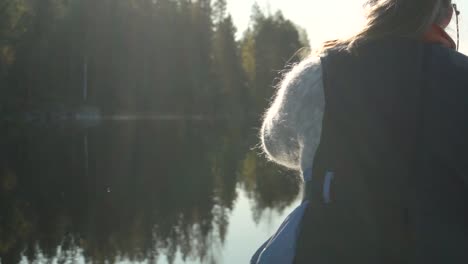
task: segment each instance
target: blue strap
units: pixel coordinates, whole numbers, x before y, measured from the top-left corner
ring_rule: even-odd
[[[331,201],[331,194],[330,196],[331,189],[331,185],[332,181],[334,178],[334,173],[330,171],[328,171],[325,176],[323,184],[322,192],[323,198],[324,203],[329,204]]]

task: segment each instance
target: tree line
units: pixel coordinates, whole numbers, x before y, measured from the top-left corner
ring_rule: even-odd
[[[280,71],[288,64],[297,60],[296,51],[308,45],[307,36],[279,12],[268,15],[255,4],[252,9],[250,27],[236,40],[236,30],[232,18],[227,11],[225,0],[127,0],[120,1],[106,0],[0,0],[0,112],[17,112],[66,109],[75,109],[84,104],[99,107],[103,113],[146,113],[214,115],[255,115],[262,111],[267,105]],[[84,84],[88,89],[86,100],[82,97]]]

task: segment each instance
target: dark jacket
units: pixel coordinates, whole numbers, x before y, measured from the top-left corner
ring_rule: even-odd
[[[334,171],[334,177],[331,187],[331,203],[325,204],[317,191],[311,191],[310,203],[304,216],[297,248],[295,263],[339,264],[344,263],[468,263],[468,57],[440,45],[400,39],[375,42],[362,45],[351,53],[346,51],[331,50],[322,60],[325,100],[325,109],[321,141],[313,163],[314,186],[321,186],[326,171]]]

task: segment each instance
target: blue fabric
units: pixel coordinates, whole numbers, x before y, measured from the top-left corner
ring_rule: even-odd
[[[251,260],[251,264],[289,264],[293,262],[295,256],[297,239],[300,231],[300,227],[303,216],[309,202],[305,201],[298,207],[287,217],[278,230],[255,254]]]
[[[260,247],[253,256],[250,263],[253,264],[288,264],[293,263],[296,252],[296,244],[299,236],[301,224],[305,210],[308,207],[309,201],[305,199],[284,221],[278,229],[277,232]],[[303,175],[304,182],[310,182],[312,179],[312,168],[304,170]]]
[[[269,243],[271,239],[270,237],[266,242],[263,243],[261,247],[257,250],[251,259],[251,264],[256,264],[260,256],[265,249]]]

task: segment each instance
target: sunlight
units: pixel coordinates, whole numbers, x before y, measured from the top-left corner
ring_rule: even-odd
[[[323,41],[344,37],[351,34],[357,30],[363,22],[363,6],[364,0],[348,0],[326,1],[292,0],[288,1],[280,0],[262,0],[257,2],[267,12],[273,13],[277,10],[281,10],[287,19],[291,19],[293,22],[302,27],[307,31],[312,47],[318,47]],[[241,36],[243,31],[247,28],[250,14],[250,9],[255,0],[229,0],[228,7],[233,17],[238,30],[238,36]]]
[[[358,30],[364,21],[363,16],[363,6],[366,0],[337,0],[333,1],[321,0],[291,0],[287,1],[281,0],[258,0],[259,5],[265,10],[273,13],[280,9],[286,17],[298,25],[306,29],[312,47],[320,46],[321,43],[327,40],[346,37]],[[255,0],[228,0],[228,7],[229,11],[232,15],[238,30],[237,35],[239,39],[248,26],[250,15],[250,10]],[[464,16],[468,13],[468,0],[455,0],[452,2],[456,3],[461,11],[460,22],[460,51],[464,52],[468,51],[468,26],[465,22]],[[456,38],[456,30],[455,23],[452,22],[447,31],[452,37]]]
[[[391,20],[368,30],[367,42],[358,40],[349,50],[320,49],[325,41],[348,39],[364,26],[364,0],[125,0],[64,1],[0,0],[0,264],[63,263],[170,264],[309,263],[311,259],[328,259],[332,263],[354,262],[353,257],[380,263],[383,255],[403,262],[415,256],[403,254],[406,240],[414,235],[437,238],[429,243],[435,256],[464,256],[468,230],[463,230],[465,203],[452,203],[468,195],[457,183],[463,181],[464,137],[468,132],[464,119],[468,115],[465,71],[468,58],[456,52],[445,34],[430,23],[414,23],[419,11],[425,22],[434,13],[438,3],[424,0],[389,0],[376,12]],[[419,201],[410,213],[404,201],[408,173],[415,159],[424,165],[424,184],[411,195]],[[460,52],[468,52],[468,0],[452,0],[460,11]],[[408,215],[423,219],[434,218],[416,231],[404,224]],[[412,150],[420,145],[440,151],[419,156]],[[456,18],[445,31],[457,41]],[[332,105],[325,110],[324,92],[332,91]],[[375,199],[391,205],[375,211]],[[326,210],[304,214],[308,205]],[[413,136],[419,133],[428,134],[413,144]],[[450,171],[450,177],[438,177],[438,171]],[[446,243],[445,237],[456,237],[455,243]],[[416,40],[400,39],[400,35],[413,36]],[[408,24],[429,29],[416,31]],[[381,221],[380,216],[392,217]]]

